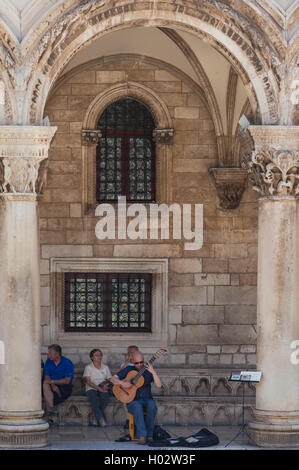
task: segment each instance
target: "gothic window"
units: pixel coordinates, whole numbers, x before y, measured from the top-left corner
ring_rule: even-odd
[[[152,136],[155,125],[152,115],[145,105],[135,99],[127,98],[116,101],[109,105],[99,118],[98,127],[103,135],[97,148],[96,167],[96,194],[97,202],[117,202],[118,196],[126,196],[127,201],[138,202],[155,201],[155,147]]]
[[[132,331],[151,332],[151,304],[152,274],[144,273],[73,273],[65,273],[65,286],[64,290],[65,298],[65,313],[64,317],[65,321],[65,331],[77,331],[92,332],[111,331],[115,332]]]

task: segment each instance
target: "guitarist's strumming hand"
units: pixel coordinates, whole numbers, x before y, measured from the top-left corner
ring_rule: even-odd
[[[161,381],[153,367],[148,361],[146,364],[147,371],[148,370],[153,376],[154,381],[154,385],[158,388],[161,388],[162,384]]]
[[[130,382],[122,381],[121,384],[122,387],[126,389],[130,388],[132,385]]]
[[[117,375],[114,375],[110,380],[112,384],[117,385],[119,385],[125,389],[129,388],[133,385],[129,382],[125,381],[119,379]]]

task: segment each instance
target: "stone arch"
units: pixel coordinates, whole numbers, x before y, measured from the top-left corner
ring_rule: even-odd
[[[17,122],[17,103],[15,94],[16,80],[17,56],[17,52],[19,47],[19,43],[15,37],[6,26],[4,22],[0,19],[0,79],[4,87],[4,105],[0,118],[0,125],[8,125]]]
[[[80,49],[94,40],[109,32],[138,25],[143,26],[165,27],[174,28],[190,32],[206,40],[221,53],[225,55],[238,72],[250,94],[255,92],[259,106],[260,118],[263,124],[277,124],[279,120],[278,98],[280,77],[279,70],[280,59],[275,51],[265,40],[261,34],[256,32],[252,24],[242,15],[227,5],[222,5],[218,10],[214,5],[204,4],[199,9],[197,3],[186,5],[179,2],[147,2],[140,0],[115,7],[101,4],[97,8],[87,2],[78,5],[61,17],[55,29],[49,30],[41,37],[32,57],[28,57],[34,71],[28,85],[28,90],[22,118],[24,123],[38,124],[41,120],[48,92],[66,64]]]
[[[96,96],[89,106],[83,123],[83,127],[90,128],[96,128],[97,120],[107,106],[116,101],[122,98],[129,97],[134,98],[143,102],[148,107],[152,114],[157,128],[172,128],[172,121],[167,106],[155,92],[149,88],[137,82],[123,82],[112,86]]]
[[[288,119],[290,124],[295,125],[299,125],[299,51],[299,32],[292,42],[290,55],[289,74],[289,81],[287,85],[288,89],[291,90],[290,103],[290,107]]]
[[[122,82],[112,86],[97,95],[90,104],[85,115],[83,122],[83,128],[90,129],[96,129],[98,118],[107,107],[110,104],[122,98],[128,97],[136,99],[145,104],[152,113],[155,123],[157,129],[173,129],[172,119],[166,105],[154,91],[139,83],[135,82]],[[83,174],[83,192],[82,197],[84,214],[90,213],[96,208],[96,147],[83,145],[82,150]],[[156,142],[156,176],[157,200],[167,202],[171,200],[171,173],[172,147],[164,143]]]
[[[11,87],[11,84],[4,70],[2,72],[0,69],[0,95],[1,93],[0,100],[0,125],[7,125],[12,124],[16,122],[17,116],[17,105],[14,92]]]

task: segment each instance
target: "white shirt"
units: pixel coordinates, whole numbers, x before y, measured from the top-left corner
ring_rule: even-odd
[[[130,366],[134,366],[134,364],[130,362],[129,362],[126,367]],[[124,368],[125,362],[123,362],[120,367],[122,370],[123,366]]]
[[[90,364],[86,366],[83,375],[83,377],[90,377],[91,381],[96,385],[100,385],[99,384],[112,376],[110,370],[108,366],[103,364],[102,365],[100,369],[96,368],[93,363],[90,363]],[[85,384],[85,389],[86,391],[91,390],[95,390],[87,384]]]

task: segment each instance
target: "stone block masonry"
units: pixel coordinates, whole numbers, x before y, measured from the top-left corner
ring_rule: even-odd
[[[51,278],[49,261],[51,257],[92,258],[167,258],[169,262],[168,270],[168,324],[167,329],[169,354],[164,365],[186,367],[255,367],[256,319],[257,224],[257,209],[256,196],[250,189],[246,190],[239,208],[225,211],[220,208],[215,187],[207,169],[217,165],[217,145],[212,119],[205,105],[188,84],[170,70],[160,68],[154,63],[132,62],[128,59],[79,69],[75,75],[67,76],[48,101],[45,114],[49,116],[51,124],[58,127],[57,133],[49,152],[48,183],[39,202],[40,214],[41,275],[43,342],[47,344],[60,326],[55,323],[51,306],[55,300],[50,292]],[[174,132],[174,142],[168,147],[170,162],[170,173],[168,177],[162,173],[157,176],[157,184],[169,186],[170,202],[190,204],[203,203],[204,221],[204,237],[202,250],[190,251],[184,250],[184,240],[171,239],[165,240],[98,240],[95,235],[95,226],[98,220],[93,213],[85,214],[83,204],[84,180],[83,176],[81,131],[85,114],[92,100],[106,89],[118,85],[127,80],[134,81],[152,90],[166,107],[172,120]],[[64,346],[64,353],[80,364],[80,350],[90,350],[90,337],[69,334]],[[116,334],[114,344],[114,352],[120,356],[124,355],[124,348],[118,348]],[[94,344],[100,346],[102,334],[93,334]],[[118,366],[119,357],[114,355],[110,366]],[[138,334],[134,341],[138,344]]]

